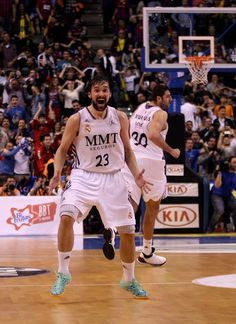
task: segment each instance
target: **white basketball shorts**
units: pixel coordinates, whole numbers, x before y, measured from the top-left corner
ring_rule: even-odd
[[[84,220],[88,214],[93,205],[97,207],[103,223],[106,228],[111,227],[116,227],[130,225],[135,225],[135,217],[132,206],[128,198],[129,196],[128,189],[121,172],[107,173],[109,174],[89,172],[78,169],[73,169],[70,177],[71,182],[67,189],[64,192],[62,196],[60,210],[60,215],[66,215],[65,206],[71,205],[71,210],[78,210],[78,214],[73,216],[77,222]],[[83,215],[78,219],[79,212]]]
[[[134,200],[137,205],[139,205],[140,199],[142,194],[145,202],[150,201],[148,200],[158,201],[165,198],[167,196],[166,191],[166,186],[167,182],[165,174],[165,160],[156,160],[143,157],[136,157],[140,172],[143,168],[145,170],[143,178],[154,185],[150,185],[151,190],[147,193],[143,192],[143,194],[140,189],[136,184],[134,178],[129,169],[127,165],[122,169],[122,173],[124,177],[127,184],[128,190],[132,199]]]

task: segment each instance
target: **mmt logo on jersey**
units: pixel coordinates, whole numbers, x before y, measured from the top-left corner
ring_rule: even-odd
[[[93,135],[92,137],[86,136],[85,135],[86,141],[86,146],[98,146],[106,144],[116,144],[117,142],[118,133],[109,133],[105,135],[97,134],[99,135]]]

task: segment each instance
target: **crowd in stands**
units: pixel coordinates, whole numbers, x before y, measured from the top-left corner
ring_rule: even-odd
[[[143,6],[213,6],[235,6],[234,1],[226,0],[213,1],[209,0],[178,1],[168,0],[159,1],[105,0],[101,1],[103,15],[104,33],[114,34],[109,51],[102,48],[93,48],[87,29],[83,22],[83,14],[89,1],[65,0],[15,0],[1,2],[0,15],[0,196],[13,195],[48,195],[47,185],[53,173],[53,162],[54,154],[58,147],[68,118],[82,107],[89,104],[87,93],[88,82],[97,74],[105,74],[112,82],[112,93],[111,104],[117,108],[130,106],[132,111],[141,103],[149,99],[153,88],[157,85],[163,83],[171,85],[167,73],[146,73],[141,71],[141,50],[143,43],[143,33],[142,10]],[[207,86],[202,85],[194,86],[188,79],[184,83],[183,91],[184,97],[180,110],[185,114],[186,131],[186,164],[197,173],[213,181],[215,167],[223,163],[231,156],[236,154],[236,112],[235,89],[228,84],[224,75],[212,74]],[[62,176],[62,188],[74,162],[72,155],[68,154]],[[230,51],[222,49],[226,56],[234,59],[235,45]],[[173,46],[176,35],[174,22],[170,35]],[[163,51],[158,59],[163,59]]]

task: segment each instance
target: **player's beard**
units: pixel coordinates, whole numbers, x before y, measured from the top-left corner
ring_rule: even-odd
[[[107,107],[107,103],[109,102],[105,99],[104,98],[104,103],[100,103],[95,101],[92,101],[93,108],[98,111],[104,111]]]
[[[161,107],[164,111],[168,111],[168,109],[170,105],[171,104],[167,104],[163,102],[162,103]]]

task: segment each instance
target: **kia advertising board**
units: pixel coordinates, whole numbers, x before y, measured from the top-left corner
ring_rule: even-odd
[[[198,197],[199,194],[198,183],[167,183],[167,188],[168,196],[173,197]]]
[[[161,203],[159,212],[156,218],[155,224],[155,228],[161,229],[182,228],[198,228],[199,226],[199,208],[198,204],[180,204],[172,205],[166,204],[162,204]]]

